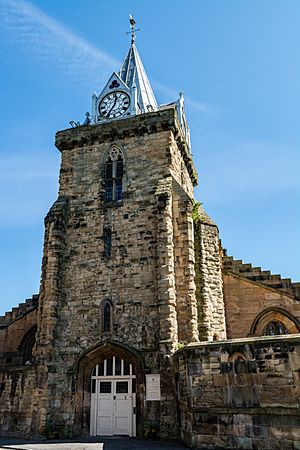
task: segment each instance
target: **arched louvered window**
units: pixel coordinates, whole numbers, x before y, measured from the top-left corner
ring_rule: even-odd
[[[114,201],[121,201],[123,197],[123,155],[121,151],[118,147],[112,147],[109,152],[107,156],[105,168],[105,201],[109,202]]]
[[[104,333],[108,333],[111,332],[112,324],[112,306],[110,302],[109,301],[105,301],[103,305],[102,318],[102,330]]]

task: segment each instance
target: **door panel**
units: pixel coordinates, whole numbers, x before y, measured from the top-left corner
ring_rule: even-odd
[[[98,405],[97,426],[97,435],[108,435],[113,436],[113,416],[114,402],[112,388],[112,381],[106,382],[100,381],[99,384]]]
[[[115,410],[114,433],[122,435],[131,435],[131,421],[132,401],[131,397],[128,392],[129,385],[129,381],[115,381]]]

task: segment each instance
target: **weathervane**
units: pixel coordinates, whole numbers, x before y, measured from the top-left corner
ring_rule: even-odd
[[[131,29],[131,31],[127,32],[126,33],[126,34],[130,34],[131,32],[131,44],[133,45],[135,42],[135,32],[142,30],[140,29],[135,29],[136,22],[131,15],[132,14],[129,14],[129,18]]]

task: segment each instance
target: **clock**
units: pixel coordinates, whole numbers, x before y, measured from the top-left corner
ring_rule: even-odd
[[[130,99],[128,95],[124,92],[120,91],[115,91],[108,94],[103,97],[100,102],[98,108],[99,113],[103,118],[107,118],[111,119],[118,118],[125,114],[128,109],[130,105]]]

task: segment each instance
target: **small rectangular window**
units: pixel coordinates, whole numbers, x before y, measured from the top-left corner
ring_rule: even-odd
[[[113,358],[109,358],[108,360],[107,358],[106,365],[106,375],[112,375],[113,373]]]
[[[104,376],[104,361],[103,361],[99,364],[98,371],[99,376]]]
[[[100,393],[111,393],[111,382],[100,382]]]
[[[119,393],[128,393],[128,382],[116,382],[116,391],[117,395]]]
[[[116,356],[115,359],[115,375],[121,375],[121,360],[120,358]]]

